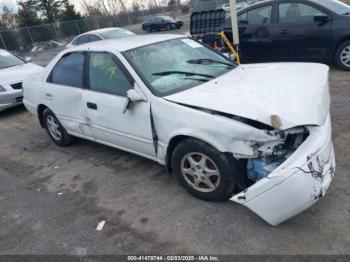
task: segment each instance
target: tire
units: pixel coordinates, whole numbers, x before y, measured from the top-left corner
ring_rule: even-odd
[[[232,196],[235,189],[235,177],[234,173],[238,166],[236,160],[230,159],[226,154],[219,152],[214,148],[206,143],[196,139],[186,139],[179,144],[174,151],[171,160],[173,172],[181,186],[185,188],[191,195],[200,199],[217,202],[226,200]],[[190,158],[194,161],[189,161]]]
[[[151,33],[151,31],[152,31],[150,27],[146,27],[146,29],[147,33]]]
[[[50,137],[56,145],[63,147],[69,146],[73,141],[73,137],[67,133],[67,132],[64,128],[60,123],[52,111],[48,109],[45,109],[43,113],[44,126],[46,130]]]
[[[349,71],[350,69],[350,40],[346,40],[338,47],[335,53],[335,57],[334,58],[336,66],[340,68],[341,69]]]
[[[166,27],[166,31],[171,31],[171,29],[172,29],[170,24],[167,24]]]

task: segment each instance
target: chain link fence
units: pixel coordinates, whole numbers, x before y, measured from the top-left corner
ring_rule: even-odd
[[[12,51],[27,52],[31,50],[35,51],[36,47],[42,44],[51,44],[62,45],[68,42],[77,35],[93,30],[109,27],[115,27],[138,28],[131,25],[138,25],[150,17],[156,15],[167,15],[182,14],[183,10],[183,6],[175,6],[171,6],[155,8],[148,10],[133,11],[128,13],[108,16],[86,18],[79,20],[68,21],[21,28],[14,28],[0,31],[0,49],[6,49]],[[186,10],[187,13],[190,10]]]

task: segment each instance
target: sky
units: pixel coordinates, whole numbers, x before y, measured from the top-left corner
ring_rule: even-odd
[[[18,9],[17,2],[17,0],[0,0],[0,15],[2,12],[2,8],[4,4],[6,4],[12,7],[15,13]],[[69,0],[75,7],[77,11],[82,12],[81,3],[81,2],[85,1],[87,2],[102,1],[100,0]],[[125,2],[128,7],[132,7],[131,6],[133,0],[123,0],[124,4]],[[158,2],[165,2],[165,3],[169,0],[158,0]],[[186,0],[182,0],[181,2],[187,2]],[[140,0],[143,1],[145,0]]]

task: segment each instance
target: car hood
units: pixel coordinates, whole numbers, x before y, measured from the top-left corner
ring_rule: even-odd
[[[199,86],[165,97],[169,101],[185,105],[208,109],[257,121],[274,127],[272,120],[273,116],[278,116],[280,129],[287,129],[298,126],[311,125],[322,125],[329,113],[330,101],[328,79],[329,68],[325,65],[313,63],[267,63],[263,64],[240,65],[235,69],[213,80]]]
[[[3,69],[0,70],[0,83],[1,85],[5,85],[23,81],[25,77],[35,73],[41,72],[43,69],[43,67],[36,65],[32,63],[25,63],[25,64]]]

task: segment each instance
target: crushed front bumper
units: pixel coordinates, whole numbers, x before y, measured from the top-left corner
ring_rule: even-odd
[[[329,115],[323,126],[319,127],[312,127],[308,128],[310,132],[309,136],[293,155],[289,157],[286,161],[267,177],[259,181],[244,191],[232,197],[231,200],[244,205],[260,216],[266,221],[272,225],[277,225],[290,218],[298,214],[316,203],[320,198],[324,196],[335,174],[335,158],[331,135],[331,120]]]
[[[0,111],[5,110],[5,109],[19,105],[21,105],[23,102],[23,91],[21,90],[10,90],[12,91],[8,91],[0,93]]]

